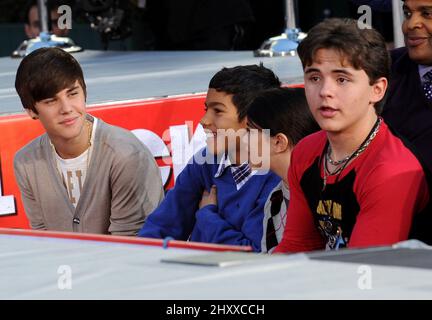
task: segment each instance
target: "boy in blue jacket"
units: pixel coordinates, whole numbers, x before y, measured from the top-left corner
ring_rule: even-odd
[[[247,108],[259,91],[280,86],[280,81],[272,71],[262,66],[250,65],[223,69],[214,75],[210,82],[205,104],[205,114],[200,121],[207,134],[207,147],[195,154],[177,178],[174,188],[168,192],[161,205],[150,214],[138,235],[142,237],[160,238],[171,237],[177,240],[189,240],[199,242],[250,246],[257,252],[261,251],[263,208],[269,193],[279,183],[280,178],[273,173],[264,173],[251,169],[247,161],[242,160],[240,142],[234,137],[247,128]]]

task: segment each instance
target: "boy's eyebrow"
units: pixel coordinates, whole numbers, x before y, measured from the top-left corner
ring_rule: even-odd
[[[41,102],[45,101],[54,100],[56,99],[56,96],[52,96],[54,97],[50,97],[43,99],[42,99],[36,102]]]
[[[353,74],[347,70],[345,69],[335,69],[330,72],[334,73],[339,74],[341,73],[349,76],[353,76]],[[306,68],[304,72],[306,74],[314,72],[322,72],[317,68]]]
[[[207,102],[204,103],[207,108],[212,108],[213,106],[213,108],[217,106],[221,106],[225,108],[227,107],[222,103],[217,101],[211,101],[207,103]]]
[[[67,93],[68,92],[78,89],[80,87],[77,85],[73,85],[73,86],[67,89]]]
[[[320,70],[316,68],[312,68],[306,67],[305,71],[303,72],[306,74],[314,72],[320,72]]]
[[[353,74],[347,70],[345,69],[336,69],[331,71],[333,72],[331,73],[337,73],[337,74],[341,73],[349,76],[353,76]]]
[[[74,84],[70,87],[68,88],[64,88],[67,89],[67,93],[71,92],[79,88],[79,85]],[[39,101],[43,101],[55,99],[57,98],[57,95],[54,95],[56,96],[46,98]]]

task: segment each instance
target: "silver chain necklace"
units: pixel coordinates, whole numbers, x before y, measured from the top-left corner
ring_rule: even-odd
[[[336,166],[343,164],[349,160],[349,159],[353,159],[360,155],[368,146],[375,137],[379,129],[382,119],[378,117],[378,121],[368,139],[356,150],[351,154],[340,160],[332,160],[330,156],[332,149],[330,143],[328,146],[326,154],[326,159],[331,165]]]
[[[324,191],[327,183],[327,176],[338,174],[339,175],[351,160],[355,159],[357,157],[365,150],[375,137],[379,130],[382,120],[381,118],[378,118],[376,123],[374,127],[364,142],[360,145],[358,149],[354,151],[351,155],[343,159],[338,161],[334,161],[330,159],[331,148],[330,143],[328,144],[327,151],[325,155],[325,160],[323,164],[324,166],[324,173],[323,186],[322,190]],[[327,161],[334,166],[343,165],[337,168],[332,172],[327,168]],[[338,163],[339,164],[333,164]]]

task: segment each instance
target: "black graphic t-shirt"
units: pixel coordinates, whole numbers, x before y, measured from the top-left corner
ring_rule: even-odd
[[[326,186],[323,191],[323,169],[320,160],[327,142],[327,137],[324,131],[306,137],[294,149],[288,175],[291,197],[283,239],[274,252],[296,252],[347,247],[359,247],[389,245],[408,238],[413,216],[424,208],[429,198],[426,180],[420,163],[400,139],[392,134],[386,124],[382,122],[378,133],[366,150],[350,163],[339,175],[328,176]]]
[[[315,225],[327,241],[326,246],[329,249],[341,248],[346,246],[352,232],[360,207],[354,193],[354,183],[356,176],[355,170],[353,169],[341,179],[332,184],[326,186],[324,190],[314,187],[323,185],[323,180],[320,175],[320,159],[316,158],[312,165],[306,170],[301,179],[300,184],[308,203],[310,209],[314,217]]]

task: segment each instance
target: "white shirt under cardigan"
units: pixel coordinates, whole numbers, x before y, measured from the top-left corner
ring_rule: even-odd
[[[97,124],[97,118],[94,118],[91,135],[90,143],[90,147],[85,150],[82,154],[77,157],[69,159],[64,159],[60,157],[56,152],[55,154],[57,163],[59,170],[62,175],[63,181],[68,193],[69,199],[74,207],[76,208],[78,202],[84,185],[89,164],[91,160],[91,151],[94,144],[94,140]]]

